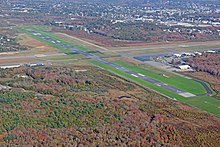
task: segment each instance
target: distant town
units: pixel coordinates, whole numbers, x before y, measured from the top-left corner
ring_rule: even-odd
[[[112,39],[139,41],[146,41],[150,42],[155,41],[174,41],[178,40],[182,41],[187,40],[210,40],[220,38],[220,20],[219,16],[220,14],[219,3],[215,1],[207,2],[189,2],[163,1],[160,3],[151,3],[147,5],[141,4],[143,5],[134,6],[130,4],[123,5],[99,3],[78,2],[66,1],[52,1],[48,2],[36,1],[11,1],[3,0],[2,4],[3,8],[0,12],[0,19],[13,18],[14,21],[29,23],[30,19],[33,22],[52,25],[74,31],[78,30],[86,32],[87,34],[100,35]],[[32,17],[33,15],[37,15],[37,17]]]

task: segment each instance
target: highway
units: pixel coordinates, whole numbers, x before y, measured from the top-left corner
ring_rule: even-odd
[[[42,38],[43,39],[50,42],[61,46],[66,48],[67,49],[74,51],[76,53],[84,55],[94,60],[110,66],[114,68],[124,72],[134,77],[141,79],[145,81],[153,84],[157,86],[165,88],[165,89],[180,95],[186,97],[192,97],[197,95],[195,95],[187,92],[174,87],[161,82],[154,79],[148,77],[142,74],[138,73],[135,72],[123,67],[108,61],[104,60],[97,56],[91,53],[90,53],[77,49],[74,47],[68,44],[62,43],[61,41],[53,39],[49,37],[33,31],[32,34]]]

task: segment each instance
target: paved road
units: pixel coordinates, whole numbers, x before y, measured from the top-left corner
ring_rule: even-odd
[[[135,72],[121,66],[108,61],[104,60],[97,56],[92,53],[91,53],[76,49],[76,48],[68,44],[63,43],[58,40],[53,39],[49,37],[36,32],[31,32],[35,35],[52,43],[62,46],[75,52],[86,56],[92,59],[100,62],[104,64],[106,64],[114,68],[124,72],[132,76],[143,80],[151,83],[160,87],[162,87],[170,91],[185,97],[192,97],[197,95],[195,95],[190,93],[179,89],[161,82],[154,79],[148,77],[142,74],[138,73]],[[207,86],[208,87],[205,83],[205,85],[201,84],[205,87]],[[209,93],[209,89],[207,89],[207,93]]]
[[[204,95],[205,94],[196,95],[198,96],[202,96],[208,95],[206,96],[211,95],[213,95],[214,94],[210,87],[204,82],[196,79],[192,79],[195,81],[199,83],[205,88],[206,92],[206,94]]]

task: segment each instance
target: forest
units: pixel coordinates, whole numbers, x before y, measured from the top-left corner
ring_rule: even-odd
[[[202,145],[211,146],[217,146],[220,142],[220,120],[217,118],[199,110],[186,105],[166,98],[150,90],[141,87],[124,79],[118,77],[104,70],[89,66],[55,66],[49,67],[35,67],[34,68],[22,67],[11,69],[0,69],[0,84],[6,86],[10,86],[11,90],[4,90],[0,92],[0,146],[6,146],[10,145],[19,146],[84,146],[88,145],[95,146],[162,146],[189,145],[198,146]]]
[[[214,76],[219,77],[220,77],[220,54],[218,53],[206,53],[200,56],[192,57],[188,61],[190,65],[197,71],[207,72],[208,73]]]

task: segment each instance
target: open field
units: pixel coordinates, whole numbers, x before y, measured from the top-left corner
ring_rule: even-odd
[[[17,37],[18,41],[21,45],[28,46],[29,48],[30,49],[25,51],[19,52],[23,55],[28,55],[38,54],[51,53],[55,53],[60,51],[56,48],[51,46],[44,42],[40,41],[39,40],[27,35],[28,34],[22,34]]]
[[[213,114],[219,117],[220,117],[220,100],[212,97],[206,96],[203,96],[199,97],[194,97],[190,99],[183,101],[186,103],[192,106],[194,106],[209,113]]]
[[[40,60],[33,58],[28,58],[22,57],[22,58],[8,59],[0,59],[0,64],[3,65],[8,65],[19,64],[26,63],[39,62]]]

